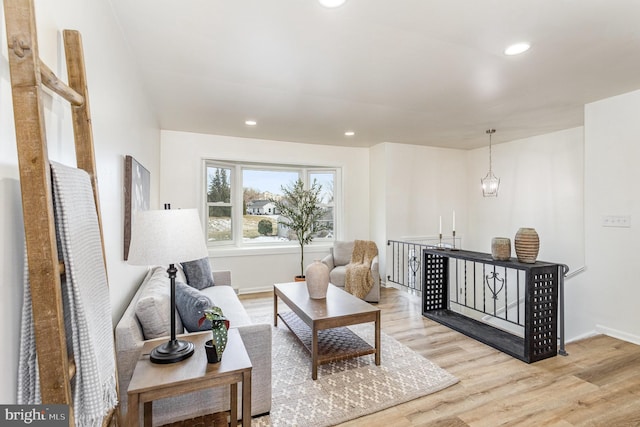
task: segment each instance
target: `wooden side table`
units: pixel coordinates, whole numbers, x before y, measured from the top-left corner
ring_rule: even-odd
[[[171,364],[155,364],[150,362],[148,355],[152,349],[166,340],[165,338],[146,342],[142,350],[143,355],[137,363],[128,390],[128,403],[127,426],[138,427],[140,403],[144,404],[144,426],[152,426],[152,404],[153,400],[174,396],[223,385],[230,385],[230,426],[237,426],[238,383],[242,382],[242,427],[251,427],[251,376],[252,366],[239,332],[235,329],[229,329],[228,343],[221,361],[215,364],[208,364],[204,347],[204,343],[211,338],[211,332],[204,332],[180,337],[194,343],[196,349],[193,356],[183,361]]]

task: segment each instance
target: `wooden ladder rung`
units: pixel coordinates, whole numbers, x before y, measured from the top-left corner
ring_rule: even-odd
[[[42,82],[45,86],[53,91],[75,106],[81,106],[85,103],[85,98],[58,78],[52,70],[39,58],[39,64],[41,79]]]

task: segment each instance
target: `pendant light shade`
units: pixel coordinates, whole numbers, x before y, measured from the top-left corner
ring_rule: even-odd
[[[495,176],[492,171],[492,134],[495,133],[495,129],[489,129],[485,132],[489,135],[489,170],[485,177],[481,179],[482,189],[484,197],[497,197],[500,181],[500,179]]]

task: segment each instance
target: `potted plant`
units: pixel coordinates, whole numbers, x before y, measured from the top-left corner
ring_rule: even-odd
[[[203,316],[199,320],[198,325],[201,327],[206,320],[211,321],[212,336],[212,340],[206,341],[205,346],[207,357],[209,363],[216,363],[220,362],[223,353],[227,345],[227,341],[229,322],[224,316],[221,307],[214,306],[205,310]]]
[[[321,221],[328,211],[320,206],[322,186],[314,180],[310,188],[305,189],[303,181],[298,177],[298,180],[288,186],[282,186],[283,196],[280,200],[270,199],[280,216],[279,222],[285,225],[295,236],[299,243],[301,255],[300,262],[300,275],[295,278],[304,280],[304,246],[310,243],[319,231],[327,230],[328,226]]]

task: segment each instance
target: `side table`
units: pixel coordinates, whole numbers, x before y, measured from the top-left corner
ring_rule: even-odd
[[[183,361],[171,364],[155,364],[150,362],[148,355],[152,349],[166,340],[165,338],[146,342],[142,350],[142,355],[136,365],[128,390],[128,403],[127,426],[137,427],[139,423],[139,406],[144,403],[144,426],[152,426],[152,401],[159,399],[224,385],[230,385],[230,426],[237,426],[238,383],[242,383],[242,427],[251,427],[251,376],[252,366],[239,332],[231,328],[228,332],[228,343],[220,363],[208,364],[204,347],[204,343],[211,338],[211,332],[204,332],[180,337],[195,344],[195,351],[193,356]]]

